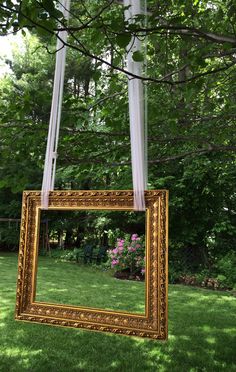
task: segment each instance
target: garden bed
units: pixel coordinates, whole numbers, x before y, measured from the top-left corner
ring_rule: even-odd
[[[215,290],[221,290],[226,291],[231,290],[234,288],[223,285],[221,281],[220,280],[215,278],[207,277],[204,278],[200,281],[198,277],[194,275],[181,275],[177,281],[177,283],[186,285],[204,288]]]
[[[122,271],[116,271],[114,275],[114,276],[116,279],[125,280],[142,281],[144,281],[146,276],[140,273],[130,273],[130,271],[128,270],[124,270]]]

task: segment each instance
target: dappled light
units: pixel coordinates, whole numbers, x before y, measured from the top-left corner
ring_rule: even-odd
[[[27,370],[40,372],[44,370],[79,370],[94,371],[94,365],[97,371],[154,371],[186,371],[195,370],[218,371],[232,371],[236,368],[234,351],[236,326],[236,299],[229,293],[199,289],[177,285],[171,285],[169,291],[169,338],[167,342],[156,342],[152,340],[122,337],[117,335],[94,333],[78,330],[51,327],[43,325],[17,322],[14,319],[15,293],[15,284],[17,272],[17,257],[11,254],[4,254],[4,260],[5,264],[1,270],[0,303],[1,314],[0,321],[0,353],[1,363],[6,370],[23,371]],[[45,281],[50,275],[50,270],[45,271]],[[47,291],[45,287],[45,296]]]
[[[145,218],[145,212],[105,210],[57,210],[42,210],[40,214],[39,235],[37,243],[38,251],[36,295],[36,301],[60,304],[95,308],[141,314],[145,313]],[[123,230],[116,228],[118,219],[123,221]],[[133,233],[134,225],[139,234]]]
[[[54,258],[39,257],[37,278],[36,301],[81,306],[86,306],[110,310],[119,310],[137,313],[145,313],[145,282],[125,280],[120,280],[113,277],[109,271],[102,271],[100,267],[96,267],[83,265],[78,265],[74,263],[62,262],[56,262]]]

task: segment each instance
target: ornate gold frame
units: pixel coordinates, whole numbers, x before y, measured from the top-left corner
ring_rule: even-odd
[[[119,311],[111,311],[93,308],[79,307],[39,302],[35,302],[38,248],[41,195],[40,191],[24,191],[23,196],[20,241],[17,288],[16,307],[15,319],[19,320],[50,324],[50,325],[83,328],[89,330],[102,331],[135,336],[146,337],[163,340],[167,339],[167,288],[168,282],[167,278],[168,266],[167,256],[168,234],[167,230],[168,222],[168,192],[164,190],[145,191],[146,213],[146,293],[145,314],[136,314]],[[54,191],[50,193],[49,202],[49,209],[70,210],[85,210],[89,209],[98,210],[116,210],[133,211],[133,191],[120,191]]]

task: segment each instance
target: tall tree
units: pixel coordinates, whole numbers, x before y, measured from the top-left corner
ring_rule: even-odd
[[[235,223],[236,197],[234,188],[235,172],[235,60],[235,5],[233,1],[148,1],[148,11],[147,22],[143,15],[137,16],[135,24],[129,25],[123,18],[124,9],[120,1],[97,1],[73,2],[70,23],[66,23],[56,6],[57,1],[32,1],[7,1],[0,5],[0,16],[3,34],[13,31],[20,32],[26,28],[40,36],[40,43],[50,54],[40,55],[41,63],[34,64],[34,70],[22,73],[26,59],[24,55],[13,63],[14,77],[4,79],[1,83],[4,106],[0,107],[0,111],[4,113],[0,125],[3,136],[2,187],[9,187],[9,182],[21,189],[32,183],[40,185],[47,125],[50,108],[50,94],[52,87],[52,75],[55,38],[58,30],[66,28],[69,33],[68,45],[70,52],[68,56],[69,69],[66,74],[65,93],[58,162],[57,185],[75,188],[131,188],[131,178],[127,98],[127,77],[125,73],[124,54],[132,36],[147,37],[147,72],[142,79],[148,87],[149,167],[149,188],[170,188],[170,206],[171,258],[182,265],[187,260],[191,266],[193,256],[197,264],[209,265],[212,261],[212,252],[217,252],[219,256],[235,245]],[[15,154],[11,158],[9,149],[14,140]],[[25,161],[25,173],[15,164]],[[30,53],[30,59],[43,51],[41,47],[35,54]],[[143,56],[139,53],[132,58],[141,60]]]

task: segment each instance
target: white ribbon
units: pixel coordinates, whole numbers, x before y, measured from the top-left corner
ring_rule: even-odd
[[[129,109],[130,125],[131,149],[132,171],[134,198],[134,210],[145,210],[145,202],[144,191],[147,187],[146,183],[147,173],[145,150],[144,119],[144,102],[143,85],[142,80],[128,76]],[[127,71],[138,76],[142,76],[143,63],[134,61],[132,57],[134,52],[141,50],[141,42],[137,37],[133,37],[127,49]],[[134,22],[135,15],[142,13],[140,0],[124,0],[124,6],[129,8],[125,10],[125,20],[131,23]]]
[[[146,187],[146,176],[145,153],[144,118],[144,110],[143,85],[140,79],[129,77],[128,83],[129,103],[130,128],[131,144],[132,170],[134,197],[134,210],[145,210],[145,204],[144,191]],[[41,206],[44,210],[48,208],[49,191],[54,189],[56,167],[57,151],[61,113],[63,91],[65,67],[66,47],[64,44],[67,40],[67,31],[60,31],[58,34],[56,64],[54,79],[53,95],[52,102],[49,127],[44,169],[41,198]],[[132,55],[136,51],[140,51],[141,47],[141,43],[135,36],[128,47],[127,60],[127,71],[139,76],[142,76],[142,63],[133,61]],[[140,0],[124,0],[124,5],[129,8],[125,10],[125,17],[129,22],[133,22],[134,15],[142,14]],[[63,0],[61,4],[61,9],[66,19],[69,19],[70,0]]]
[[[64,81],[65,67],[66,51],[66,47],[64,43],[67,41],[67,31],[59,31],[58,36],[57,43],[56,64],[54,78],[53,94],[50,117],[47,145],[44,168],[44,169],[41,198],[41,206],[44,210],[48,208],[49,191],[54,189],[56,167],[57,153],[60,123]],[[70,0],[63,0],[61,4],[61,10],[65,18],[65,19],[69,20]]]

